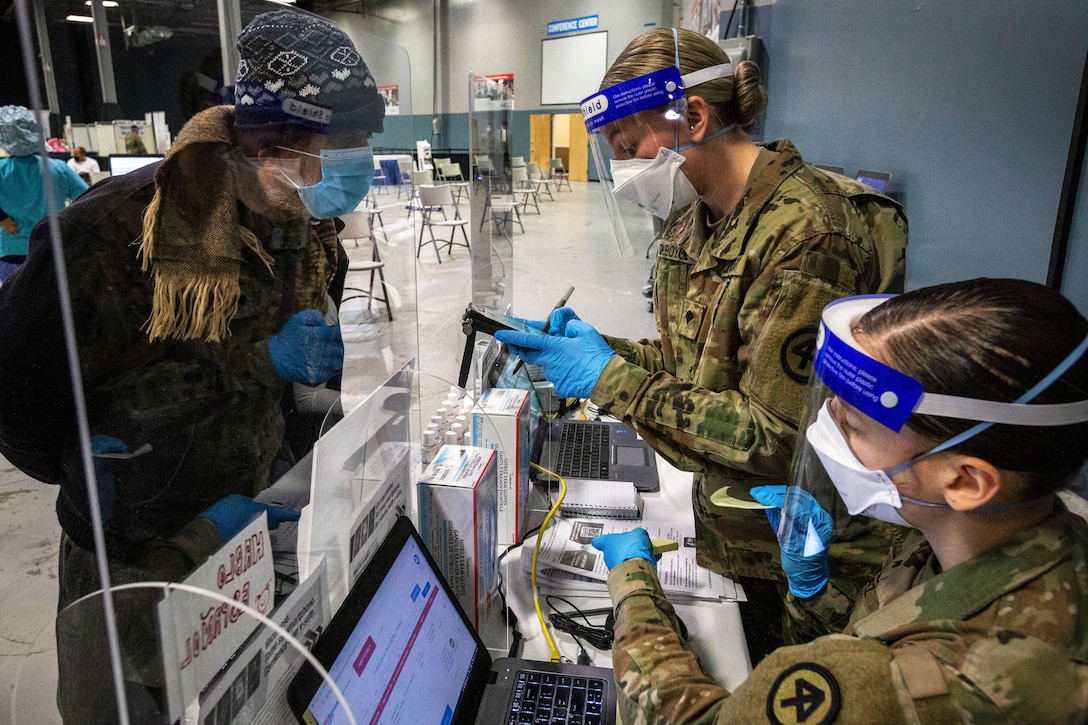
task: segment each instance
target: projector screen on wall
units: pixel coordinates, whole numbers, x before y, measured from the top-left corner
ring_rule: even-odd
[[[541,105],[564,105],[577,104],[597,90],[607,68],[607,31],[542,40],[542,53]]]

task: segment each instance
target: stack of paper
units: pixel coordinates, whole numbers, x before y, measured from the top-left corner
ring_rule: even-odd
[[[651,536],[679,541],[679,550],[663,554],[656,567],[664,591],[674,602],[689,599],[737,601],[738,593],[735,582],[695,564],[694,526],[688,531],[681,530],[674,522],[636,521],[598,519],[553,519],[542,536],[537,573],[538,584],[591,595],[595,593],[607,596],[607,570],[602,552],[591,546],[590,541],[598,534],[623,532],[638,527],[645,528]],[[521,562],[525,576],[531,578],[532,554],[536,539],[525,541]]]

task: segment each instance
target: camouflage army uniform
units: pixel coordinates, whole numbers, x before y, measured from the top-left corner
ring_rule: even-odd
[[[712,493],[727,486],[735,497],[750,502],[749,487],[786,481],[807,386],[821,311],[827,303],[842,296],[903,291],[907,223],[898,204],[859,183],[806,166],[791,142],[783,140],[762,147],[743,196],[735,211],[709,226],[701,201],[669,221],[659,245],[654,301],[659,340],[606,339],[620,355],[608,363],[593,390],[592,401],[616,417],[631,421],[658,453],[682,470],[695,471],[693,495],[699,564],[726,575],[778,580],[783,578],[774,534],[761,510],[716,507],[709,501]],[[882,543],[870,558],[874,573],[888,551]]]
[[[284,423],[279,404],[285,385],[272,364],[267,342],[296,311],[324,307],[337,239],[333,220],[276,226],[238,205],[238,224],[252,231],[272,260],[271,268],[251,249],[240,249],[239,304],[223,341],[165,339],[150,342],[145,327],[152,310],[153,278],[136,260],[144,214],[155,193],[156,164],[100,183],[59,215],[90,434],[118,437],[133,452],[150,445],[145,453],[109,462],[115,482],[115,499],[103,518],[112,581],[178,580],[223,543],[213,523],[197,515],[230,493],[253,496],[268,485],[271,465],[283,442]],[[34,229],[28,258],[18,276],[0,289],[0,452],[31,476],[60,486],[56,512],[64,533],[61,552],[59,609],[99,588],[87,500],[48,231],[43,224]],[[213,195],[223,192],[225,180],[211,175],[189,180]],[[144,617],[134,596],[119,607],[118,621]],[[144,677],[126,673],[131,679],[154,684],[155,674]],[[231,114],[230,106],[204,113]],[[193,209],[201,210],[201,200],[192,198]],[[234,206],[234,187],[227,197]]]
[[[805,645],[780,648],[758,665],[732,694],[707,677],[680,636],[678,622],[648,561],[630,559],[609,574],[609,591],[616,608],[614,663],[624,723],[808,723],[890,723],[1005,722],[1062,723],[1085,722],[1088,717],[1088,532],[1085,521],[1060,507],[1051,518],[1000,546],[941,573],[928,543],[915,531],[854,611],[851,631],[858,636],[828,635]]]

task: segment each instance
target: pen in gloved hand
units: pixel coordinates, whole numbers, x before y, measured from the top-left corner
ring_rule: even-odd
[[[574,286],[570,286],[553,308],[551,312],[559,309],[566,305],[574,290]],[[545,319],[541,328],[542,334],[548,334],[550,327],[550,313]],[[512,374],[519,372],[524,364],[524,360],[519,359],[515,366]]]

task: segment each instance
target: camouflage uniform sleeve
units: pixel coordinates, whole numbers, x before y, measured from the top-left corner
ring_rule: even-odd
[[[828,234],[793,244],[762,263],[757,279],[744,290],[737,310],[733,310],[732,290],[722,295],[724,310],[709,309],[692,321],[700,326],[699,338],[707,337],[699,359],[688,364],[689,370],[646,369],[635,356],[623,355],[625,345],[615,345],[622,355],[607,364],[590,396],[606,413],[633,423],[656,451],[681,470],[710,473],[739,469],[760,476],[782,476],[788,471],[798,422],[807,388],[807,379],[792,368],[807,372],[820,314],[826,304],[855,290],[837,278],[827,279],[823,266],[846,276],[845,265],[831,264],[824,250],[835,243]],[[716,349],[715,325],[737,325],[738,347],[734,354]],[[799,357],[797,365],[783,363],[788,352]],[[687,340],[682,329],[676,336]]]
[[[715,722],[715,710],[729,694],[702,671],[694,654],[681,639],[678,619],[674,610],[665,597],[653,567],[643,559],[625,561],[609,573],[608,586],[616,613],[613,659],[621,718],[624,723],[649,722],[707,724]]]
[[[908,723],[901,708],[899,676],[892,664],[892,650],[877,642],[838,636],[822,638],[809,645],[781,648],[764,660],[732,695],[706,675],[681,638],[675,612],[665,598],[652,567],[645,561],[629,560],[609,573],[609,591],[616,609],[615,641],[612,655],[623,723],[668,723],[676,725],[698,725],[766,722],[771,711],[780,723],[818,723],[845,722]]]
[[[604,335],[605,340],[622,358],[648,372],[653,372],[665,369],[661,341],[645,339],[638,341]]]

